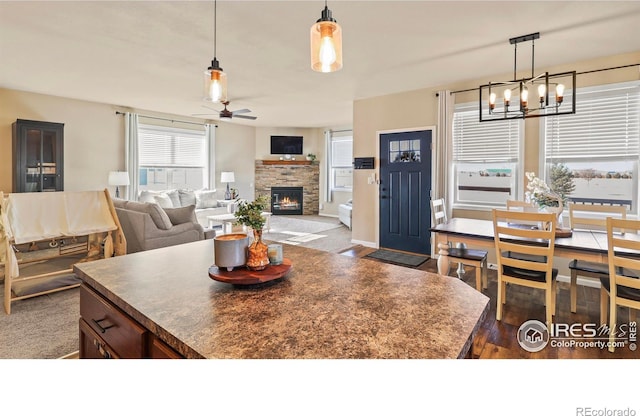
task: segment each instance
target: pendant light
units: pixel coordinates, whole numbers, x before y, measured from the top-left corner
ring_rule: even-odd
[[[574,114],[576,110],[576,71],[572,71],[553,74],[545,72],[535,76],[534,71],[535,56],[534,41],[540,38],[540,32],[534,33],[509,39],[510,44],[514,45],[514,59],[513,80],[493,82],[480,86],[479,108],[480,122],[549,116],[565,114]],[[531,42],[531,76],[519,79],[517,77],[517,45],[523,42]],[[565,103],[565,85],[569,85],[571,96]],[[502,103],[497,103],[499,93],[502,97]],[[529,96],[537,93],[537,97]],[[516,96],[512,100],[512,94]]]
[[[334,72],[339,70],[343,67],[342,56],[342,31],[340,26],[332,16],[332,12],[328,9],[326,0],[325,1],[325,7],[321,14],[321,18],[316,23],[312,25],[310,32],[311,50],[311,66],[314,71],[323,72]]]
[[[214,0],[214,57],[211,64],[204,73],[204,99],[213,102],[227,102],[227,75],[225,74],[220,66],[216,56],[216,34],[217,2]]]

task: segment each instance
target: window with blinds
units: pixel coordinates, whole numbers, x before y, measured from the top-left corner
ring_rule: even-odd
[[[633,213],[637,213],[638,187],[638,160],[640,153],[640,82],[605,85],[581,89],[576,92],[576,113],[557,117],[546,117],[542,120],[541,132],[544,145],[545,174],[548,178],[552,166],[563,165],[570,170],[575,189],[569,196],[572,201],[582,203],[627,205]]]
[[[351,190],[353,182],[353,141],[351,136],[343,136],[341,137],[333,137],[331,143],[331,160],[332,182],[331,187],[335,190]]]
[[[181,189],[200,189],[208,186],[208,148],[205,131],[174,128],[140,124],[138,131],[138,152],[140,175],[140,189],[156,190]]]
[[[479,123],[478,102],[455,105],[453,121],[453,151],[452,155],[454,194],[454,205],[485,206],[503,206],[507,199],[516,199],[518,191],[517,187],[522,136],[522,120],[508,120],[489,123]]]

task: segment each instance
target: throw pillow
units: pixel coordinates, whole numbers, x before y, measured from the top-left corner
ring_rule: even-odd
[[[172,224],[168,216],[160,206],[154,202],[155,203],[145,203],[134,201],[126,201],[124,208],[125,209],[149,214],[156,227],[160,229],[167,230],[171,228]]]
[[[187,190],[179,189],[178,192],[180,201],[180,205],[181,207],[185,207],[191,205],[196,205],[196,198],[195,191],[191,190]]]
[[[167,195],[170,199],[174,208],[176,208],[182,206],[181,203],[178,190],[171,190],[166,192]]]
[[[218,206],[217,201],[217,191],[211,190],[203,191],[196,192],[196,209],[211,208],[215,208]]]
[[[184,207],[174,208],[168,208],[164,209],[172,224],[175,225],[192,222],[194,223],[198,221],[195,214],[195,205],[189,205]]]
[[[151,217],[153,221],[157,228],[165,230],[169,230],[173,226],[168,216],[162,208],[157,204],[153,203],[146,204],[146,211]]]
[[[151,203],[155,203],[156,202],[154,198],[155,195],[159,195],[163,193],[162,191],[159,191],[141,190],[138,199],[139,202]]]
[[[155,195],[153,196],[154,200],[154,202],[160,206],[162,208],[173,208],[174,206],[172,201],[169,197],[169,196],[165,194],[160,194],[162,195]]]

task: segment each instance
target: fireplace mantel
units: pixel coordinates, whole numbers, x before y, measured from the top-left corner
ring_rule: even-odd
[[[305,160],[262,160],[263,165],[310,165],[314,162],[311,161]]]

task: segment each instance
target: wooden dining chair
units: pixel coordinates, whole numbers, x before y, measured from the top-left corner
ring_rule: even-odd
[[[527,202],[525,201],[508,199],[506,202],[506,209],[510,211],[531,212],[537,212],[538,210],[536,206],[531,202]],[[534,226],[539,225],[534,223],[524,221],[526,222],[520,222],[519,224]],[[514,223],[512,219],[511,223]]]
[[[496,318],[499,322],[502,318],[503,306],[506,302],[506,283],[545,290],[546,325],[550,325],[555,314],[557,269],[553,268],[553,262],[556,224],[555,213],[523,212],[493,209],[494,238],[498,267],[498,285]],[[512,222],[519,223],[523,221],[530,221],[543,224],[543,227],[531,227],[511,224]]]
[[[640,234],[640,220],[620,219],[608,217],[606,221],[608,248],[608,257],[609,275],[600,277],[601,288],[600,321],[601,325],[607,324],[607,309],[609,309],[609,351],[614,353],[616,336],[620,333],[616,313],[618,305],[628,307],[630,311],[630,321],[635,320],[636,316],[635,310],[640,310]]]
[[[515,200],[509,199],[506,202],[507,211],[508,210],[518,210],[525,211],[525,208],[535,208],[533,203],[519,200]]]
[[[571,230],[578,229],[582,229],[606,231],[606,218],[610,217],[626,219],[626,206],[600,205],[589,205],[583,204],[569,203],[569,217]],[[609,265],[605,263],[592,262],[578,259],[573,259],[568,266],[571,274],[570,287],[570,294],[571,312],[576,313],[577,309],[577,276],[583,276],[589,278],[599,278],[608,276],[609,272]]]
[[[447,256],[454,262],[464,265],[475,267],[476,289],[480,291],[487,288],[487,263],[488,251],[465,248],[452,247],[451,241],[447,250],[448,252]],[[446,206],[444,198],[431,200],[431,210],[433,226],[447,222]]]

